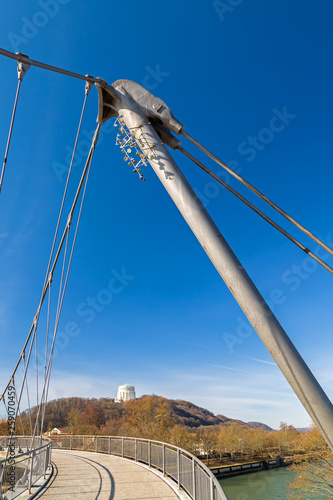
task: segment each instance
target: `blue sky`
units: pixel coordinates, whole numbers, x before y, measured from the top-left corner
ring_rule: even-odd
[[[256,0],[214,2],[208,1],[126,2],[77,0],[17,1],[0,6],[0,46],[10,51],[27,53],[31,58],[80,73],[103,77],[109,84],[121,77],[136,81],[164,100],[190,133],[326,242],[333,246],[331,129],[333,73],[331,62],[333,39],[331,21],[333,6],[326,0],[317,5],[307,0],[286,0],[267,2]],[[111,122],[104,126],[93,162],[61,320],[49,398],[66,396],[115,397],[118,385],[128,383],[135,385],[138,395],[154,393],[171,398],[186,399],[221,414],[247,421],[260,420],[276,428],[282,420],[297,426],[307,426],[309,418],[256,333],[252,331],[240,309],[149,166],[145,171],[146,183],[140,181],[125,164],[115,142],[116,133]],[[0,375],[4,386],[18,357],[37,308],[64,186],[69,153],[73,145],[84,95],[84,82],[32,67],[23,81],[0,204]],[[174,157],[265,298],[269,300],[278,318],[331,399],[333,394],[332,355],[332,276],[220,187],[176,151]],[[0,151],[4,152],[16,86],[16,62],[1,56],[1,95]],[[70,192],[73,197],[97,115],[97,91],[94,87],[89,95]],[[120,288],[108,301],[104,291],[113,278]],[[221,169],[199,153],[198,157],[217,172]],[[282,113],[279,130],[271,126]],[[195,149],[182,138],[182,144],[195,154]],[[301,236],[302,241],[316,251],[316,246]],[[323,256],[332,266],[333,257]],[[233,180],[230,184],[245,193]]]

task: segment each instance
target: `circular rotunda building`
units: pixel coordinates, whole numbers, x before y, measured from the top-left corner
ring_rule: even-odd
[[[118,402],[134,400],[136,399],[136,395],[134,386],[127,384],[123,384],[125,385],[120,385],[118,388],[117,397],[115,401]]]

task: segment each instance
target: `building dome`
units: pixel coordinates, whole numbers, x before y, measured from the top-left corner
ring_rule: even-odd
[[[135,389],[133,385],[125,384],[124,385],[120,385],[118,388],[117,397],[115,401],[117,402],[135,400],[136,396]]]

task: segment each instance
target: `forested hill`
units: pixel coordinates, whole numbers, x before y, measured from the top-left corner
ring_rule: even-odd
[[[190,402],[179,400],[168,400],[171,405],[173,412],[173,416],[186,426],[191,428],[195,427],[204,426],[226,424],[236,423],[254,428],[262,427],[266,430],[273,430],[265,424],[258,422],[249,422],[247,423],[240,420],[233,419],[220,414],[216,415],[209,411]]]
[[[64,428],[69,427],[74,415],[77,422],[86,423],[101,428],[108,424],[115,424],[124,421],[128,416],[129,405],[133,403],[115,403],[113,399],[109,398],[91,399],[75,397],[70,398],[63,398],[51,401],[47,403],[45,418],[45,423],[46,429],[55,428]],[[223,415],[215,415],[211,412],[190,402],[179,400],[172,400],[155,396],[143,396],[134,401],[138,411],[142,406],[142,411],[146,407],[149,401],[150,409],[155,403],[158,407],[162,402],[173,424],[179,424],[191,428],[198,428],[202,426],[216,426],[222,424],[227,424],[238,423],[245,426],[255,428],[260,427],[266,430],[272,430],[268,426],[259,422],[251,422],[247,423],[227,417]]]

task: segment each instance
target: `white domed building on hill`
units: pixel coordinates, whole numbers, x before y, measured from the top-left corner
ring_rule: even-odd
[[[134,386],[127,384],[123,384],[125,385],[120,385],[118,388],[117,397],[114,402],[119,402],[135,400],[136,399],[136,395]]]

